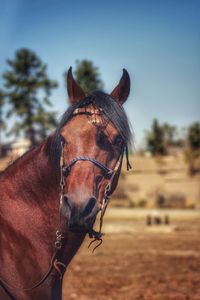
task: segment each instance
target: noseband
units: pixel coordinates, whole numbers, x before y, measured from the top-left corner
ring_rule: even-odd
[[[104,173],[106,178],[110,179],[112,176],[114,172],[114,171],[108,168],[104,165],[93,158],[88,157],[84,156],[80,156],[73,159],[67,166],[63,167],[63,176],[66,177],[69,175],[71,168],[76,162],[81,161],[89,161],[94,164],[101,169]]]

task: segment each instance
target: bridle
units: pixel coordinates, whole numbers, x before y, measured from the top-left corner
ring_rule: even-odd
[[[90,229],[88,233],[90,238],[94,238],[94,240],[90,243],[88,247],[90,247],[90,245],[98,239],[99,243],[93,250],[94,251],[102,242],[102,235],[101,231],[103,223],[103,218],[111,195],[113,190],[115,189],[113,185],[117,185],[118,178],[120,174],[123,160],[123,155],[124,151],[123,149],[118,160],[115,166],[114,170],[111,169],[106,166],[100,162],[93,158],[85,156],[79,156],[73,159],[66,165],[64,165],[64,147],[65,141],[61,141],[61,158],[60,162],[61,174],[61,178],[60,185],[61,189],[60,202],[60,207],[62,207],[64,197],[65,197],[64,189],[65,187],[66,178],[70,173],[72,167],[79,161],[88,161],[90,162],[103,171],[103,178],[109,180],[109,181],[104,191],[104,195],[101,202],[100,215],[100,225],[99,232],[95,231],[94,229]],[[130,162],[129,164],[129,169],[130,167]]]
[[[105,188],[103,197],[101,202],[100,217],[100,222],[99,231],[95,231],[92,227],[88,232],[89,237],[93,239],[90,243],[88,249],[94,241],[100,241],[97,245],[93,250],[93,251],[102,244],[102,228],[104,215],[106,211],[109,201],[111,195],[115,189],[117,185],[118,179],[120,174],[123,161],[124,154],[125,152],[127,163],[127,170],[131,170],[131,165],[129,161],[128,154],[128,147],[125,143],[122,147],[120,155],[118,160],[113,170],[109,168],[102,163],[93,158],[85,156],[80,156],[76,157],[70,161],[66,166],[64,160],[64,146],[66,142],[61,135],[61,144],[60,167],[60,219],[59,230],[56,231],[56,238],[54,246],[54,252],[52,256],[50,266],[48,270],[41,280],[34,285],[30,287],[26,288],[22,288],[9,284],[0,277],[0,285],[9,297],[11,300],[16,300],[12,294],[9,289],[14,290],[27,291],[31,291],[42,285],[47,279],[53,270],[56,270],[60,275],[60,280],[62,280],[66,268],[65,264],[61,262],[59,258],[61,253],[62,248],[64,244],[65,238],[65,224],[63,227],[63,222],[62,218],[61,209],[65,195],[64,191],[66,179],[70,172],[72,167],[79,161],[88,161],[90,162],[103,171],[103,175],[104,179],[108,179],[108,183]],[[73,115],[82,114],[86,114],[92,116],[92,121],[89,121],[93,124],[96,124],[97,120],[96,115],[100,115],[99,111],[88,111],[84,108],[79,108],[74,111]],[[66,220],[63,221],[66,223]],[[100,108],[100,112],[102,111]]]
[[[103,218],[107,208],[109,201],[111,195],[115,189],[117,185],[118,179],[120,174],[123,161],[124,154],[125,152],[127,164],[127,168],[128,172],[132,167],[129,161],[128,152],[128,147],[126,143],[124,143],[121,149],[119,157],[117,162],[113,170],[109,168],[102,163],[93,158],[85,156],[79,156],[74,158],[65,166],[64,159],[64,145],[67,143],[61,135],[61,151],[60,164],[61,176],[60,185],[61,189],[60,196],[60,208],[61,208],[65,194],[64,192],[65,184],[66,180],[65,180],[70,173],[71,169],[77,162],[82,161],[88,161],[90,162],[103,171],[103,175],[104,179],[108,179],[108,183],[105,188],[103,197],[101,202],[100,215],[100,222],[99,231],[95,231],[92,227],[88,233],[89,237],[93,239],[90,243],[88,247],[89,248],[93,242],[98,241],[100,242],[97,245],[93,250],[93,251],[102,244],[102,238],[103,234],[101,233],[103,222]],[[75,109],[73,115],[85,114],[90,116],[92,118],[88,122],[94,125],[98,125],[100,122],[97,117],[102,114],[102,109],[95,109],[89,110],[84,107]]]

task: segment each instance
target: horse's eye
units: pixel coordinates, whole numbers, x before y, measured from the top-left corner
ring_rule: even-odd
[[[114,142],[113,141],[114,146],[120,147],[121,146],[123,142],[123,138],[119,135],[115,137]]]
[[[102,148],[106,150],[110,151],[110,150],[112,146],[112,145],[107,136],[102,132],[100,132],[97,139],[97,144]]]

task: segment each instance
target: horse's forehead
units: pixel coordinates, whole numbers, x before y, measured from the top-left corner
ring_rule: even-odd
[[[76,133],[86,130],[87,126],[87,119],[86,121],[85,116],[74,116],[72,119],[67,122],[64,127],[63,127],[61,132],[65,132],[69,134],[71,133],[73,133],[71,134]]]
[[[117,135],[118,133],[117,129],[115,127],[112,122],[108,120],[105,123],[104,117],[101,115],[89,115],[83,114],[81,115],[76,115],[62,128],[61,133],[64,137],[68,137],[68,139],[82,137],[90,136],[91,138],[95,137],[96,133],[100,131],[104,131],[108,135],[112,137],[113,135]]]

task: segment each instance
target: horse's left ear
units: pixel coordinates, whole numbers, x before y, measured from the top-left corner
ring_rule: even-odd
[[[82,99],[86,96],[83,90],[82,89],[74,79],[73,76],[72,71],[72,67],[70,67],[67,74],[67,88],[68,92],[69,100],[71,104],[74,104]]]
[[[128,73],[125,68],[124,70],[123,68],[123,74],[118,84],[115,88],[110,95],[112,98],[120,104],[123,105],[123,104],[127,99],[129,95],[130,91],[130,78]]]

